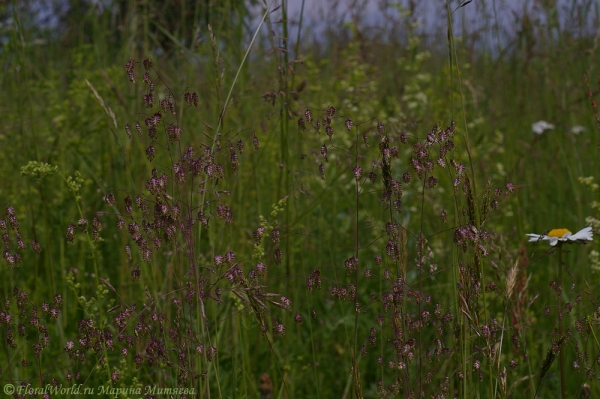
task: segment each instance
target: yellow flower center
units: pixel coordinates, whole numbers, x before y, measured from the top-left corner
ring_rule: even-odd
[[[560,238],[564,236],[565,234],[570,233],[571,233],[568,229],[562,228],[558,228],[560,229],[554,229],[550,231],[547,235],[549,237],[555,237]]]

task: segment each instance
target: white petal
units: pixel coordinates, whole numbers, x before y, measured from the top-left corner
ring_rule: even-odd
[[[536,234],[525,234],[529,237],[529,242],[539,241],[543,236]]]
[[[550,237],[548,238],[550,242],[551,247],[552,246],[554,246],[558,243],[559,239],[560,238],[554,237]],[[560,240],[563,241],[565,240]]]
[[[533,124],[532,127],[532,131],[537,134],[542,134],[544,131],[543,127],[540,126],[536,124]]]
[[[569,240],[574,241],[582,240],[591,241],[593,240],[593,237],[592,226],[584,228],[575,234],[568,237]]]
[[[554,128],[554,125],[542,120],[532,124],[532,131],[537,134],[542,134],[545,130],[549,130]]]

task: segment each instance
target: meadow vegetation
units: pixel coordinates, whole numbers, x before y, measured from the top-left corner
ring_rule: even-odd
[[[379,3],[389,17],[376,25],[363,18],[361,1],[325,10],[323,35],[314,34],[305,14],[291,15],[288,2],[154,1],[74,2],[47,21],[34,0],[1,5],[1,79],[0,226],[4,248],[0,277],[1,385],[32,389],[81,387],[112,397],[291,398],[587,398],[600,396],[600,240],[579,245],[527,242],[527,233],[544,234],[556,228],[600,230],[598,175],[600,124],[596,102],[600,96],[599,16],[591,1],[537,2],[523,8],[498,0],[483,8],[479,2],[440,2],[431,25],[425,25],[424,8],[413,2]],[[542,119],[553,126],[537,135],[531,126]],[[52,397],[80,397],[75,391],[47,392]],[[4,392],[26,398],[26,391]],[[340,24],[342,11],[351,17]]]

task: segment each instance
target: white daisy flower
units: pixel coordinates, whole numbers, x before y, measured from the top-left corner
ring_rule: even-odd
[[[544,131],[554,129],[554,125],[543,120],[541,120],[537,122],[532,124],[532,131],[537,134],[542,134]]]
[[[571,133],[576,134],[577,134],[581,133],[585,131],[585,127],[578,125],[570,128]]]
[[[555,246],[559,243],[584,243],[587,241],[593,241],[593,236],[592,227],[587,227],[574,234],[573,234],[568,230],[564,228],[554,229],[546,234],[538,235],[540,234],[527,234],[528,237],[530,237],[529,242],[544,240],[549,241],[551,246]]]

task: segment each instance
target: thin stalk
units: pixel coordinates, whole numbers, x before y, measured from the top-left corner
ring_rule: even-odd
[[[448,44],[451,87],[450,95],[451,99],[451,107],[452,115],[454,112],[454,105],[452,92],[454,87],[453,74],[453,66],[455,67],[458,81],[458,87],[460,94],[464,131],[462,135],[465,142],[468,157],[472,183],[471,187],[474,198],[478,198],[475,180],[474,164],[470,147],[468,135],[468,128],[465,105],[463,90],[455,43],[453,34],[452,13],[449,0],[447,0],[446,5],[448,26],[447,35]],[[479,264],[479,273],[481,277],[481,284],[485,287],[484,268],[477,261],[478,254],[475,251],[474,255],[477,264]],[[474,209],[474,223],[476,228],[480,229],[479,216],[477,210],[477,202],[475,201],[473,205]],[[493,397],[492,364],[488,361],[488,369],[490,381],[490,397]],[[484,319],[487,324],[487,303],[485,289],[483,292]]]
[[[289,134],[289,119],[288,115],[290,98],[289,94],[288,73],[289,60],[288,57],[288,35],[287,12],[287,1],[283,0],[281,4],[282,8],[283,39],[282,42],[283,51],[282,58],[282,63],[280,66],[280,89],[283,93],[283,96],[280,96],[280,122],[281,144],[281,152],[283,168],[279,172],[284,174],[285,190],[290,189],[290,183],[289,172],[290,168],[289,161],[289,144],[288,140]],[[290,241],[289,237],[286,241],[285,264],[286,262],[286,276],[290,276]],[[285,224],[289,226],[290,216],[290,206],[285,206]],[[281,192],[278,197],[281,198]]]
[[[453,281],[453,294],[455,299],[455,303],[459,304],[456,309],[457,318],[459,326],[459,337],[460,365],[463,376],[462,380],[462,392],[460,389],[460,382],[459,385],[459,397],[461,391],[464,398],[467,390],[467,379],[464,377],[467,375],[466,364],[467,355],[465,342],[466,330],[464,327],[466,323],[466,317],[460,310],[460,295],[458,291],[458,284],[460,281],[459,260],[459,254],[456,246],[455,246],[452,253],[453,271],[452,275]],[[458,226],[460,221],[460,208],[458,200],[458,191],[456,187],[453,187],[454,209],[453,215],[454,217],[454,226]],[[449,169],[448,171],[450,179],[452,179]]]
[[[355,303],[354,338],[352,360],[352,365],[353,369],[352,374],[353,384],[357,399],[362,399],[363,397],[362,389],[360,383],[358,368],[357,352],[358,340],[358,318],[359,310],[358,301],[355,297]],[[360,181],[356,178],[355,185],[355,255],[356,259],[359,259],[359,209],[360,187]],[[355,167],[358,167],[359,153],[359,136],[358,127],[356,127],[355,150]],[[355,282],[354,283],[358,293],[359,275],[359,269],[357,266],[354,275]]]
[[[309,317],[309,321],[308,325],[310,333],[310,341],[312,352],[312,359],[314,365],[318,361],[316,355],[317,351],[315,344],[315,334],[313,328],[313,324],[312,317],[313,316]],[[320,399],[321,395],[320,394],[320,380],[319,375],[316,367],[313,367],[314,378],[316,391],[316,395],[317,399]],[[307,296],[306,300],[308,304],[310,300],[307,292]]]
[[[93,266],[95,275],[96,287],[100,285],[98,269],[96,252],[97,248],[90,236],[89,231],[86,229],[85,233],[88,245],[90,249]],[[74,191],[69,187],[74,198],[77,208],[80,219],[84,219],[84,215],[83,211],[81,207],[79,191]],[[65,177],[65,176],[58,172],[59,176],[66,182],[70,181]],[[99,308],[102,309],[102,307]]]
[[[528,360],[527,364],[529,376],[530,390],[529,389],[531,396],[532,394],[532,399],[535,399],[535,393],[536,389],[533,376],[534,375],[532,367],[532,362]],[[523,333],[523,329],[519,329],[519,336],[520,338],[523,343],[524,349],[524,353],[528,353],[527,339],[524,335]]]
[[[560,289],[558,295],[558,313],[559,335],[559,340],[561,340],[563,336],[563,321],[562,288],[562,268],[563,264],[562,257],[562,245],[559,244],[558,247],[559,266],[558,269],[558,282]],[[564,352],[561,347],[559,349],[559,357],[561,388],[561,398],[566,399],[565,374],[564,363],[565,365]]]
[[[423,228],[424,220],[424,210],[425,192],[427,177],[427,173],[425,173],[423,179],[423,184],[421,190],[421,214],[419,232],[418,240],[419,250],[419,295],[423,295],[423,254],[424,226]],[[419,398],[424,397],[422,382],[423,384],[422,365],[423,360],[422,351],[423,343],[422,332],[422,328],[419,328],[419,364],[418,368],[419,378],[418,377],[419,385]],[[421,300],[418,301],[419,316],[422,316]]]
[[[265,13],[264,13],[256,30],[245,53],[241,63],[236,72],[236,74],[230,86],[230,88],[224,103],[223,106],[222,111],[219,117],[218,124],[215,133],[215,137],[213,141],[215,141],[223,120],[230,101],[233,89],[247,58],[252,47],[265,20],[274,1],[275,0],[271,0],[269,4],[265,9]]]

